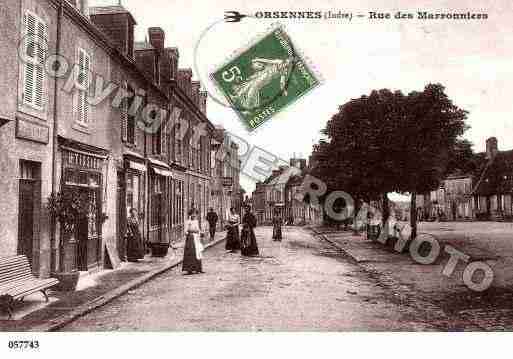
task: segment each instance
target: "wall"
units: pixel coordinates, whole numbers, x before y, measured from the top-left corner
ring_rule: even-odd
[[[36,199],[41,201],[41,207],[35,211],[39,218],[34,218],[35,223],[33,269],[37,273],[44,277],[49,276],[50,253],[49,226],[45,200],[51,192],[52,154],[53,98],[53,79],[46,75],[43,86],[44,100],[42,111],[36,110],[22,104],[22,68],[18,54],[18,45],[21,41],[22,21],[21,13],[29,10],[48,24],[48,53],[55,52],[56,24],[56,9],[46,1],[25,0],[23,1],[10,1],[2,5],[0,12],[2,20],[0,26],[1,36],[1,47],[0,65],[9,71],[0,71],[0,88],[2,95],[0,99],[0,116],[5,117],[13,121],[0,128],[0,167],[3,171],[0,181],[0,187],[2,191],[2,202],[0,206],[0,252],[2,256],[16,255],[18,244],[19,182],[20,160],[26,160],[38,163],[41,169],[41,197]],[[31,126],[43,127],[47,129],[48,137],[48,143],[41,143],[16,137],[16,118],[20,119]]]

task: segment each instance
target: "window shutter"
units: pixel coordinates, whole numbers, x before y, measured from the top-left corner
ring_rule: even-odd
[[[33,104],[34,102],[34,94],[33,96],[35,84],[35,67],[33,63],[27,62],[25,65],[25,69],[24,90],[23,99],[25,103],[29,104]]]
[[[134,126],[133,133],[133,143],[136,148],[137,146],[137,130],[136,117],[134,116],[132,120],[133,122],[133,128]]]
[[[126,142],[128,138],[128,101],[124,100],[120,107],[121,113],[121,119],[120,117],[121,125],[121,132],[122,142]],[[126,81],[123,85],[124,90],[128,88]]]
[[[25,53],[26,61],[24,67],[24,78],[23,101],[28,104],[41,108],[43,107],[43,100],[44,96],[43,92],[45,75],[43,65],[47,55],[48,31],[47,24],[29,12],[24,13],[24,29]]]
[[[77,103],[77,110],[78,114],[77,119],[80,123],[87,124],[89,121],[89,107],[87,101],[90,80],[89,76],[91,65],[91,61],[90,56],[82,49],[78,49],[78,63],[79,67],[78,82],[79,87]]]
[[[162,130],[161,131],[162,138],[161,139],[161,153],[163,154],[167,153],[167,123],[164,121],[162,121],[161,126]]]
[[[34,59],[35,61],[36,55],[35,42],[36,28],[37,21],[35,16],[28,12],[26,12],[24,16],[24,27],[25,31],[24,35],[25,43],[25,50],[26,48],[25,54],[28,59]]]

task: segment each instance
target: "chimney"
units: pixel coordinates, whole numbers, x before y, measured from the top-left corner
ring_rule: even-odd
[[[109,40],[115,45],[117,49],[130,58],[134,59],[134,29],[136,22],[130,13],[126,9],[119,5],[115,6],[107,6],[93,7],[89,8],[89,13],[91,22],[100,29]],[[87,3],[88,0],[79,0]]]
[[[81,2],[81,6],[80,10],[85,17],[89,18],[89,0],[80,0]]]
[[[178,72],[178,83],[180,88],[184,91],[187,96],[191,97],[191,85],[192,71],[189,67],[185,69],[179,69]]]
[[[170,79],[168,80],[177,80],[178,70],[179,52],[177,48],[175,47],[169,47],[164,49],[167,55],[170,60],[171,69],[170,70]]]
[[[300,170],[303,171],[306,169],[306,159],[298,158],[291,158],[290,161],[290,165],[291,167],[295,167]]]
[[[148,30],[149,37],[149,41],[152,46],[160,52],[164,51],[165,34],[164,30],[162,28],[158,27],[150,27]]]
[[[200,91],[199,96],[199,100],[200,104],[199,106],[202,112],[202,113],[206,115],[207,95],[208,96],[206,91]]]
[[[191,84],[191,99],[198,108],[200,105],[199,97],[200,89],[200,82],[198,81],[192,81]]]
[[[494,159],[498,152],[498,141],[496,137],[491,137],[486,140],[486,159]]]

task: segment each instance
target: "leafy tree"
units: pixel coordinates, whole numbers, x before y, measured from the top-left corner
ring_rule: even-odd
[[[400,192],[411,192],[411,216],[412,238],[416,238],[417,228],[416,193],[425,193],[437,188],[449,170],[454,170],[458,167],[455,163],[458,156],[463,155],[468,151],[468,145],[461,141],[460,138],[468,127],[465,123],[467,112],[453,104],[444,91],[444,87],[439,84],[428,84],[422,92],[411,92],[404,101],[404,115],[399,124],[398,130],[401,135],[399,139],[402,148],[401,155],[396,159],[399,170],[402,174],[398,183]]]
[[[366,202],[379,198],[384,193],[399,190],[397,176],[401,174],[396,168],[395,161],[400,148],[394,140],[398,125],[398,116],[401,116],[399,104],[404,101],[404,95],[400,92],[394,93],[387,89],[377,91],[372,91],[370,95],[351,100],[339,108],[339,112],[332,117],[323,132],[328,137],[328,141],[322,143],[317,149],[321,154],[317,166],[313,169],[313,174],[325,182],[328,189],[328,195],[331,191],[342,190],[348,193],[353,197],[356,206],[355,211],[356,215],[361,200]]]
[[[405,96],[399,91],[393,92],[387,89],[371,91],[370,95],[354,99],[341,106],[322,132],[328,139],[317,146],[317,164],[311,173],[325,182],[329,192],[343,190],[351,194],[356,203],[383,198],[383,222],[388,220],[388,192],[412,193],[411,205],[412,237],[416,237],[416,193],[424,193],[438,187],[440,182],[450,171],[461,170],[465,171],[473,169],[471,143],[460,138],[467,128],[465,124],[467,112],[455,106],[445,93],[442,84],[428,84],[422,92],[413,92]]]

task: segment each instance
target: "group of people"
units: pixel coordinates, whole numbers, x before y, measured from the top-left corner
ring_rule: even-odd
[[[239,215],[236,213],[234,208],[230,208],[230,213],[228,217],[228,224],[226,225],[227,235],[225,249],[230,252],[236,252],[240,250],[242,256],[259,256],[259,251],[254,230],[257,224],[256,218],[249,207],[245,207],[245,212],[241,221]],[[202,264],[202,254],[203,246],[201,242],[202,232],[201,226],[197,218],[197,212],[193,209],[189,214],[189,218],[185,224],[186,242],[184,252],[184,257],[182,266],[182,270],[188,274],[197,273],[203,273]],[[214,239],[218,218],[217,214],[211,208],[208,213],[206,218],[209,223],[209,227],[211,239]],[[242,223],[242,228],[239,234],[239,227]]]
[[[233,252],[240,250],[243,256],[259,256],[259,251],[254,231],[257,224],[256,218],[248,206],[247,208],[246,206],[244,215],[241,222],[233,207],[230,210],[230,214],[228,218],[226,248],[226,250]],[[239,237],[239,224],[242,224],[242,229]]]
[[[236,252],[240,250],[242,256],[259,256],[259,250],[254,230],[257,224],[257,220],[255,216],[251,211],[250,207],[245,207],[245,212],[241,220],[234,208],[230,208],[230,213],[228,217],[226,245],[226,250],[232,252]],[[199,273],[203,273],[202,262],[202,253],[204,249],[202,240],[204,235],[198,216],[198,211],[195,209],[191,209],[188,214],[188,218],[184,223],[185,243],[182,270],[188,274]],[[139,227],[139,221],[136,209],[132,208],[127,221],[127,229],[126,252],[128,261],[136,262],[140,259],[144,258],[145,252],[141,234]],[[211,207],[207,214],[206,219],[209,224],[210,240],[214,239],[218,220],[218,216]],[[273,241],[282,241],[282,221],[281,217],[276,212],[273,221]],[[242,223],[242,228],[239,233],[240,226]]]

